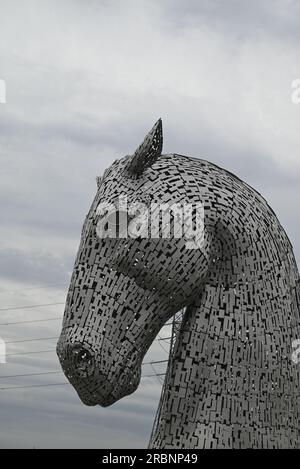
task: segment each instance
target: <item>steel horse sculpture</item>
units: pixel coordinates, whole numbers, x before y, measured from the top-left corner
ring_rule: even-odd
[[[300,302],[299,275],[291,244],[274,213],[260,194],[233,174],[207,161],[177,154],[162,154],[162,124],[160,119],[134,154],[115,161],[98,181],[97,193],[84,223],[80,244],[68,293],[61,335],[58,342],[57,351],[63,370],[84,404],[108,406],[136,390],[140,381],[142,359],[163,325],[184,306],[185,313],[168,374],[165,396],[159,421],[151,443],[153,448],[300,448],[300,364],[291,360],[294,341],[300,338],[299,306]],[[97,227],[103,213],[97,209],[102,202],[114,203],[121,194],[126,194],[129,202],[140,204],[201,203],[204,209],[204,224],[200,249],[188,249],[185,237],[98,237]],[[124,215],[121,211],[117,214],[120,220]]]

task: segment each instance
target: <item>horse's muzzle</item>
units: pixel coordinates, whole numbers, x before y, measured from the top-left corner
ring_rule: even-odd
[[[124,362],[116,352],[116,349],[111,342],[92,331],[89,332],[90,341],[80,341],[80,328],[68,328],[63,331],[57,345],[57,353],[60,363],[65,375],[76,391],[81,400],[85,405],[92,406],[99,405],[105,407],[111,405],[118,400],[127,395],[135,391],[140,381],[140,367],[136,367],[135,364],[128,361]]]

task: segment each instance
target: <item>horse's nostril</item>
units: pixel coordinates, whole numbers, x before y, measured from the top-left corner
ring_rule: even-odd
[[[72,354],[75,367],[75,368],[80,369],[84,369],[91,365],[93,358],[90,352],[86,349],[80,345],[76,345],[72,347]]]

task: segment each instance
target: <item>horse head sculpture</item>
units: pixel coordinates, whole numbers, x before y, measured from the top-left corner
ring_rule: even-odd
[[[300,447],[299,426],[299,402],[300,380],[299,366],[292,362],[293,341],[300,337],[299,297],[299,275],[290,242],[271,208],[257,192],[231,173],[207,161],[176,154],[162,154],[162,124],[159,120],[133,155],[115,161],[98,180],[98,190],[84,224],[79,248],[68,293],[61,335],[56,349],[64,372],[84,404],[107,406],[136,390],[140,381],[142,360],[162,326],[180,309],[186,309],[168,373],[161,415],[151,442],[152,447],[224,448],[265,447]]]

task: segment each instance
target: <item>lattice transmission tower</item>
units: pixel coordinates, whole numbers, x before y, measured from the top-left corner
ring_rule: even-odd
[[[173,317],[172,321],[171,334],[169,338],[170,340],[170,344],[167,368],[159,402],[154,421],[152,429],[149,443],[149,447],[150,447],[158,426],[161,417],[162,407],[166,391],[170,373],[171,372],[171,368],[174,352],[175,343],[179,333],[182,321],[184,315],[185,309],[183,309],[176,313]]]

